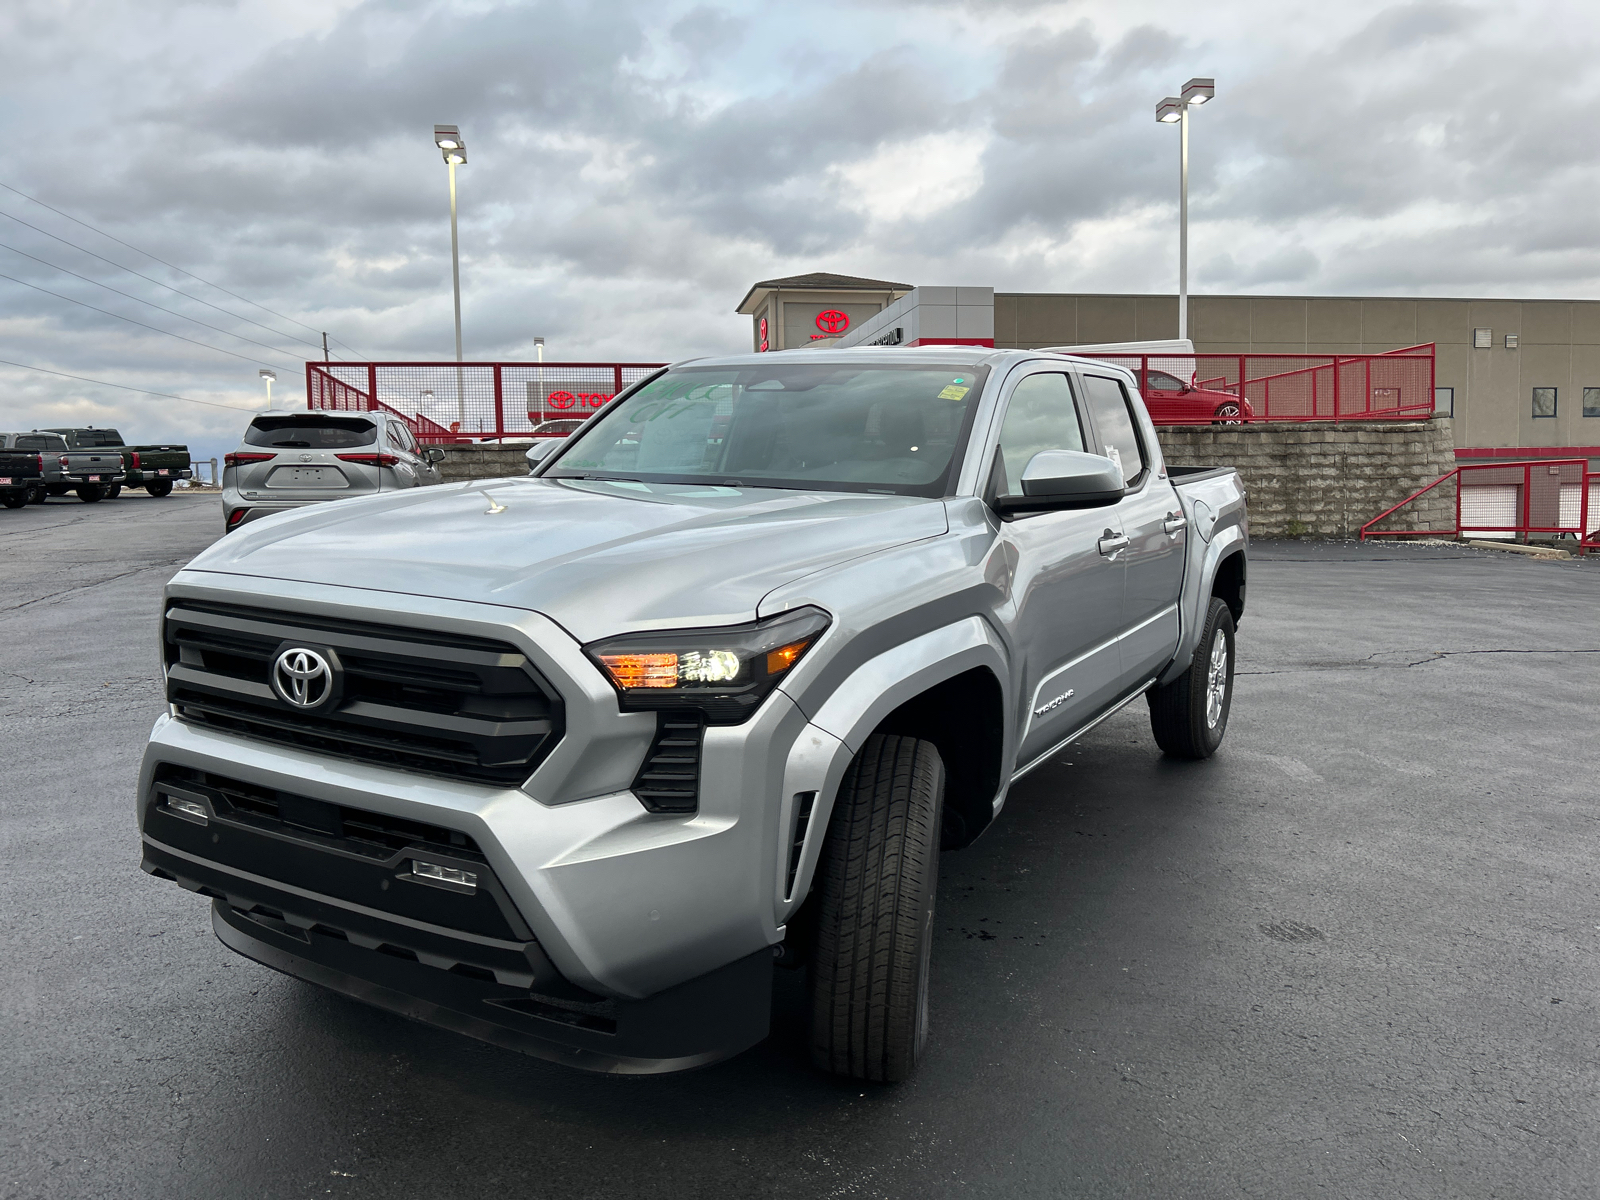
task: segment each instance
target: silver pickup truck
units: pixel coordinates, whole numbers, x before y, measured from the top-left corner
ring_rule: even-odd
[[[225,945],[264,964],[397,1012],[513,1049],[599,1071],[660,1073],[739,1053],[767,1035],[774,967],[809,970],[813,1059],[822,1069],[875,1082],[905,1078],[924,1048],[938,851],[970,844],[998,815],[1012,784],[1121,707],[1145,696],[1157,746],[1181,758],[1210,757],[1226,730],[1246,576],[1246,499],[1234,471],[1169,468],[1127,371],[1053,353],[951,348],[821,350],[694,361],[663,371],[619,397],[566,440],[535,448],[536,477],[439,486],[324,505],[256,520],[196,558],[167,587],[160,632],[169,707],[151,733],[136,798],[145,871],[212,898],[212,926]]]
[[[104,498],[115,498],[120,492],[126,476],[121,452],[71,448],[59,431],[0,432],[0,447],[38,452],[41,456],[45,485],[35,500],[42,503],[45,495],[62,496],[73,490],[84,503],[95,503]]]

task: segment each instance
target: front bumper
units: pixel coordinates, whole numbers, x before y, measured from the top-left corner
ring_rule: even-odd
[[[485,946],[382,917],[343,902],[225,868],[146,838],[142,867],[147,872],[213,898],[212,925],[219,939],[229,948],[264,965],[390,1011],[502,1047],[589,1071],[631,1074],[665,1073],[706,1065],[737,1054],[767,1036],[774,956],[766,949],[644,1000],[620,1001],[583,993],[563,980],[533,943],[528,944],[531,975],[480,967],[467,960],[487,958]]]

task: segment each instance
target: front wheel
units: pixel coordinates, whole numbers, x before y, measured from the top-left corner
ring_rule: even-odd
[[[169,479],[145,484],[145,489],[152,498],[163,498],[169,496],[173,489],[173,484]]]
[[[1156,742],[1164,752],[1175,757],[1198,760],[1213,756],[1223,739],[1231,706],[1235,655],[1235,629],[1232,614],[1225,602],[1212,596],[1190,668],[1171,683],[1148,692],[1151,725]]]
[[[848,768],[831,815],[814,886],[817,926],[811,978],[811,1058],[815,1066],[838,1075],[876,1082],[895,1082],[908,1077],[922,1054],[927,1032],[928,987],[945,768],[933,743],[908,736],[874,734]]]
[[[1225,402],[1217,407],[1213,414],[1214,418],[1213,424],[1222,425],[1235,425],[1244,423],[1242,407],[1237,403],[1231,402]]]
[[[103,499],[104,493],[99,485],[87,484],[76,487],[76,493],[81,501],[85,503],[95,503]]]

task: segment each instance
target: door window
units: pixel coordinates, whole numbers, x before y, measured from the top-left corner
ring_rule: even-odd
[[[1081,421],[1070,377],[1060,373],[1044,373],[1026,376],[1015,386],[1001,430],[999,450],[1005,476],[1004,496],[1022,495],[1021,476],[1032,456],[1044,450],[1066,450],[1083,451],[1085,447]]]
[[[1108,456],[1118,460],[1129,487],[1136,487],[1148,464],[1126,392],[1119,381],[1105,377],[1083,376],[1087,403]]]

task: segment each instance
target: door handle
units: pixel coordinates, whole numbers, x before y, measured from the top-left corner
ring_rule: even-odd
[[[1118,534],[1108,530],[1105,535],[1098,541],[1097,545],[1100,555],[1111,556],[1131,545],[1130,539],[1122,534]]]
[[[1164,530],[1169,535],[1175,536],[1186,528],[1187,520],[1179,513],[1175,513],[1168,516],[1164,522]]]

